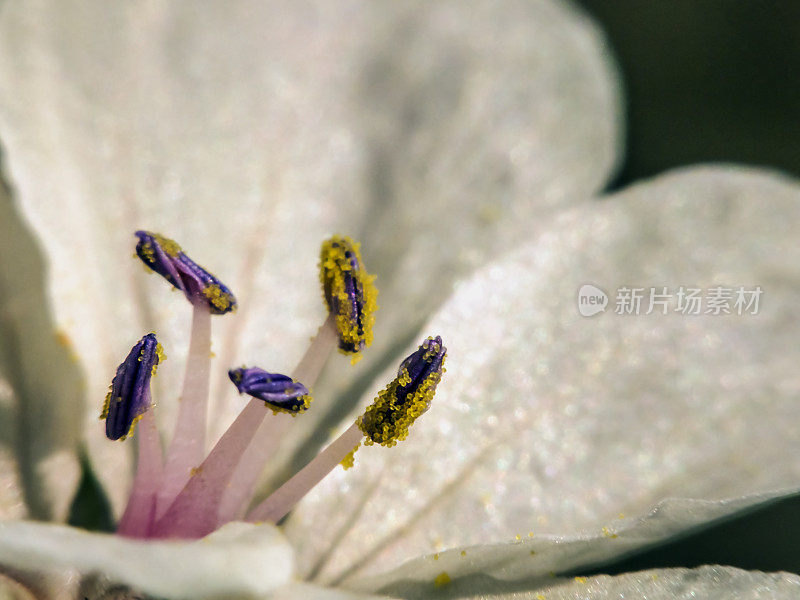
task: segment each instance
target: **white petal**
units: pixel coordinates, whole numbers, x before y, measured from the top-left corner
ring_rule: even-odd
[[[722,566],[704,566],[696,569],[662,569],[623,574],[618,576],[577,577],[570,581],[555,580],[549,585],[530,591],[519,591],[485,595],[474,595],[467,588],[460,594],[455,586],[429,587],[423,591],[419,587],[420,595],[411,594],[397,597],[426,599],[435,597],[481,600],[488,598],[495,600],[616,600],[624,598],[645,598],[649,600],[664,600],[701,598],[705,600],[726,600],[733,598],[740,600],[775,600],[796,598],[800,590],[800,577],[792,573],[766,573],[755,571],[748,571]]]
[[[748,571],[722,566],[705,566],[695,569],[674,569],[654,570],[626,574],[614,577],[602,576],[583,579],[578,577],[570,583],[548,589],[544,597],[548,600],[615,600],[627,597],[654,600],[692,599],[699,598],[706,600],[726,600],[733,598],[740,600],[775,600],[796,598],[800,592],[800,577],[792,573],[767,573]],[[525,598],[536,599],[538,594],[527,595],[511,594],[496,597],[496,600],[521,600]]]
[[[0,439],[0,518],[19,518],[25,516],[26,508],[22,501],[27,501],[27,513],[38,519],[63,519],[73,495],[79,473],[76,451],[82,428],[83,395],[85,391],[79,366],[72,350],[61,341],[50,314],[45,288],[46,264],[32,234],[17,212],[12,188],[7,185],[0,154],[0,372],[0,406],[2,426]]]
[[[231,523],[202,540],[194,541],[137,541],[110,535],[92,533],[68,527],[31,522],[5,522],[0,525],[0,563],[6,568],[46,574],[67,574],[74,572],[85,575],[96,573],[113,582],[123,584],[149,595],[179,599],[264,595],[290,581],[294,564],[291,549],[283,536],[274,527]]]
[[[713,168],[677,172],[635,187],[605,201],[586,205],[551,223],[548,233],[465,282],[426,328],[426,333],[442,335],[448,350],[447,371],[430,411],[415,425],[408,440],[392,449],[372,447],[358,451],[355,470],[333,472],[301,505],[291,535],[300,547],[301,565],[316,565],[347,523],[346,536],[323,571],[330,578],[354,565],[378,568],[443,547],[508,540],[528,533],[598,531],[620,514],[639,516],[664,497],[726,498],[791,485],[800,481],[800,463],[791,459],[800,449],[795,425],[800,421],[796,300],[800,291],[800,252],[793,223],[800,222],[800,187],[781,177],[744,170]],[[612,309],[588,319],[578,313],[577,292],[587,282],[611,292],[624,285],[663,287],[762,286],[763,294],[758,315],[615,315]]]
[[[603,577],[576,578],[573,583],[563,577],[566,572],[580,572],[581,567],[597,564],[664,540],[703,524],[730,515],[741,509],[778,498],[780,494],[763,494],[724,502],[669,500],[662,503],[648,517],[615,525],[614,532],[595,536],[561,537],[544,535],[524,538],[516,543],[466,547],[414,559],[387,573],[353,580],[344,584],[347,589],[381,593],[400,598],[421,598],[436,597],[438,590],[442,597],[463,598],[479,597],[479,592],[493,598],[515,598],[511,591],[524,590],[534,598],[541,592],[549,600],[552,593],[567,593],[563,598],[571,598],[570,593],[599,594],[625,590],[627,584],[632,592],[636,583],[651,586],[652,593],[664,593],[681,582],[690,586],[703,570],[675,569],[630,574],[615,578]],[[737,588],[724,586],[745,585],[748,580],[747,572],[726,567],[727,575],[719,573],[718,587],[731,593]],[[699,585],[708,585],[713,578],[708,571],[695,582]],[[800,580],[793,574],[790,580],[793,586],[800,585]],[[446,573],[450,583],[443,586],[441,573]],[[656,579],[649,576],[653,573],[659,573]]]

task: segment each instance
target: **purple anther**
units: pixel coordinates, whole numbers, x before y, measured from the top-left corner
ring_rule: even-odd
[[[199,301],[207,304],[212,314],[224,314],[235,309],[236,299],[230,290],[217,278],[189,258],[175,241],[157,234],[140,230],[134,233],[139,239],[135,250],[139,257],[148,267],[162,276],[176,288],[183,292],[192,304]]]
[[[136,420],[150,408],[150,380],[163,354],[154,334],[150,332],[137,343],[117,369],[101,415],[106,421],[106,435],[110,440],[125,439],[132,431]]]
[[[312,399],[307,388],[302,384],[283,374],[270,373],[258,367],[243,368],[229,369],[229,377],[240,393],[246,393],[265,402],[272,409],[293,414],[303,413],[309,406]]]

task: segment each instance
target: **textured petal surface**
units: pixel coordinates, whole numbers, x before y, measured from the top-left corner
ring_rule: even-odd
[[[480,263],[488,253],[504,248],[540,214],[601,187],[615,158],[618,129],[617,88],[596,29],[571,7],[547,1],[405,3],[349,1],[212,2],[198,10],[194,2],[137,1],[125,3],[37,0],[6,3],[0,16],[0,117],[26,216],[37,231],[52,262],[52,291],[57,317],[89,371],[89,399],[100,404],[115,365],[131,342],[155,328],[172,362],[160,369],[155,396],[165,422],[172,413],[188,324],[189,307],[158,278],[147,279],[132,258],[133,230],[147,227],[177,239],[194,259],[220,277],[240,299],[239,314],[215,319],[219,378],[211,385],[217,397],[227,396],[212,419],[217,429],[230,419],[228,408],[243,406],[224,379],[224,369],[243,361],[288,373],[324,316],[315,274],[319,241],[334,231],[364,236],[368,262],[388,290],[380,300],[393,336],[421,323],[420,312],[442,300],[455,273]],[[98,468],[108,481],[127,459],[119,447],[114,455],[98,434],[93,444],[105,453]],[[112,491],[118,505],[126,489],[123,480]],[[390,318],[393,305],[414,312]]]
[[[285,539],[275,528],[265,525],[230,524],[201,540],[189,542],[143,542],[61,526],[30,522],[8,522],[0,524],[0,561],[4,567],[25,572],[66,575],[73,573],[85,575],[98,574],[109,581],[130,586],[140,592],[153,596],[179,599],[262,596],[290,581],[293,567],[292,551]]]
[[[643,577],[641,573],[628,574],[622,577],[577,577],[572,581],[562,576],[568,572],[580,572],[583,566],[597,564],[659,542],[742,510],[769,503],[780,497],[779,493],[749,496],[728,501],[673,500],[663,501],[648,517],[615,523],[613,532],[576,537],[536,536],[512,543],[454,549],[412,560],[385,574],[346,582],[345,587],[359,590],[384,593],[396,598],[536,598],[537,593],[545,594],[545,598],[569,598],[576,597],[557,593],[583,593],[582,598],[598,594],[627,590],[633,592],[635,582],[655,594],[671,588],[674,592],[682,579],[686,586],[692,582],[688,569],[662,570],[658,578]],[[746,571],[724,569],[730,572],[731,582],[722,577],[718,582],[719,589],[734,594],[736,587],[730,587],[747,581]],[[710,585],[711,578],[703,576],[699,584]],[[447,585],[442,585],[442,572],[447,574]],[[800,579],[793,575],[794,586],[800,584]]]
[[[551,222],[547,233],[465,282],[424,331],[441,335],[448,349],[447,369],[432,406],[398,448],[365,447],[356,454],[356,469],[334,472],[305,499],[290,526],[290,535],[300,548],[301,564],[324,580],[362,568],[386,568],[412,556],[452,546],[508,540],[530,533],[599,531],[620,515],[642,515],[664,497],[726,498],[786,486],[800,481],[800,464],[790,459],[800,448],[795,429],[800,420],[796,300],[800,291],[800,252],[793,224],[800,220],[800,188],[792,181],[766,173],[728,168],[704,168],[673,173],[632,188],[602,202],[590,203]],[[758,314],[682,315],[668,305],[668,312],[636,315],[615,315],[614,290],[620,286],[709,288],[719,285],[763,288]],[[589,282],[612,293],[607,311],[588,319],[578,312],[578,290]],[[387,372],[376,388],[394,376]]]
[[[645,598],[649,600],[692,600],[699,598],[706,600],[726,600],[732,598],[744,600],[775,600],[796,598],[800,590],[800,577],[792,573],[765,573],[715,565],[691,569],[664,569],[630,573],[618,576],[578,577],[568,581],[558,580],[537,590],[474,595],[468,591],[460,593],[447,586],[428,591],[423,595],[406,597],[431,598],[459,598],[465,600],[616,600],[626,598]]]
[[[51,316],[46,290],[46,263],[28,226],[19,217],[12,188],[5,182],[2,159],[0,154],[0,288],[0,425],[0,518],[20,518],[27,514],[38,519],[63,519],[73,494],[79,473],[76,452],[82,429],[84,383],[80,367],[73,351],[56,329]]]

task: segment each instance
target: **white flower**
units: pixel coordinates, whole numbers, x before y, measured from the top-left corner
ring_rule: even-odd
[[[75,484],[75,439],[85,434],[90,458],[120,513],[130,479],[128,452],[104,439],[96,414],[115,366],[142,332],[155,328],[170,357],[155,380],[163,431],[171,431],[188,321],[186,306],[130,259],[133,230],[146,226],[173,236],[236,291],[240,313],[215,322],[214,437],[243,405],[224,378],[227,367],[247,360],[287,373],[324,317],[315,268],[320,241],[338,230],[358,237],[381,292],[375,344],[356,368],[336,356],[317,388],[315,408],[298,419],[264,481],[273,487],[311,456],[339,423],[377,389],[420,331],[442,335],[449,349],[448,372],[432,407],[398,448],[363,448],[354,470],[335,472],[308,495],[282,528],[231,523],[201,541],[137,542],[54,525],[9,520],[0,527],[0,565],[40,594],[56,593],[41,575],[101,574],[96,593],[111,593],[109,582],[167,598],[238,596],[349,598],[361,593],[403,597],[612,597],[626,591],[654,598],[715,591],[794,597],[800,578],[710,567],[569,580],[553,576],[612,559],[771,499],[798,484],[795,437],[794,300],[800,286],[800,262],[791,226],[798,221],[799,188],[778,176],[730,168],[707,168],[674,173],[595,202],[615,161],[619,132],[619,103],[613,68],[592,25],[570,6],[551,2],[306,2],[171,3],[9,2],[0,9],[0,130],[21,213],[37,234],[49,259],[49,293],[62,340],[69,341],[86,374],[86,422],[76,370],[54,344],[37,288],[42,266],[7,200],[2,206],[3,387],[0,393],[20,413],[16,446],[21,478],[6,477],[6,517],[63,518]],[[585,282],[602,287],[762,286],[759,315],[579,315],[576,294]]]

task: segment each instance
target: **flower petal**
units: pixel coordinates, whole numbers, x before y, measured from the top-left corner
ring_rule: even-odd
[[[800,252],[793,223],[800,222],[800,187],[790,180],[761,172],[730,168],[704,168],[673,173],[629,189],[604,202],[587,204],[552,222],[548,233],[465,282],[425,330],[442,336],[448,348],[448,365],[430,411],[420,418],[408,440],[394,449],[360,449],[354,470],[333,473],[302,502],[289,535],[297,542],[302,565],[311,565],[323,579],[358,568],[384,568],[416,554],[464,544],[508,540],[528,533],[598,531],[621,513],[640,516],[663,497],[726,498],[794,484],[800,481],[800,464],[790,459],[800,448],[795,426],[800,420],[796,300],[800,292]],[[762,286],[760,314],[702,315],[663,314],[614,315],[614,289],[625,285],[663,287]],[[578,314],[577,291],[588,282],[612,292],[609,310],[590,319]],[[335,562],[326,554],[336,544]]]
[[[20,518],[26,511],[21,499],[26,501],[28,514],[39,519],[64,519],[75,489],[79,474],[76,453],[82,422],[84,384],[74,353],[54,327],[45,293],[45,263],[29,229],[17,213],[13,191],[4,178],[2,158],[0,154],[0,369],[4,376],[0,381],[2,404],[2,430],[0,455],[2,478],[0,501],[0,518]]]
[[[83,575],[98,574],[110,582],[127,585],[144,594],[177,599],[262,596],[291,581],[293,562],[291,549],[283,536],[272,526],[231,523],[201,540],[144,542],[62,526],[31,522],[5,522],[0,525],[0,563],[4,568],[30,573],[68,575],[76,572]]]
[[[346,589],[385,594],[399,598],[431,598],[435,597],[460,598],[489,595],[493,598],[514,598],[512,591],[543,592],[546,598],[561,598],[558,593],[582,591],[580,598],[591,597],[591,593],[609,593],[636,582],[649,586],[653,593],[663,593],[681,579],[691,582],[688,569],[643,571],[648,574],[659,573],[656,578],[633,573],[618,578],[600,577],[576,577],[573,581],[564,577],[568,572],[581,573],[581,567],[605,562],[655,544],[759,505],[765,506],[780,498],[780,493],[744,497],[729,501],[669,500],[660,503],[650,515],[641,519],[629,519],[614,526],[614,533],[589,536],[563,537],[544,535],[524,538],[516,543],[478,546],[453,549],[409,561],[387,573],[357,579],[344,583]],[[726,568],[732,584],[746,582],[748,571]],[[792,575],[793,586],[800,585],[800,579]],[[447,574],[447,585],[442,585],[442,572]],[[719,581],[720,589],[732,590]]]

